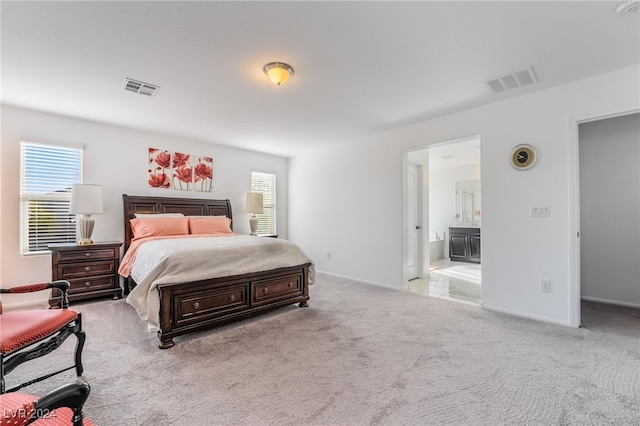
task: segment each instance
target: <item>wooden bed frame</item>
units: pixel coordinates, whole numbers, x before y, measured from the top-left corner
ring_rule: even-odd
[[[173,338],[179,335],[210,328],[220,324],[250,317],[266,311],[296,303],[301,307],[308,307],[309,293],[308,283],[310,263],[301,265],[251,273],[184,283],[162,284],[157,286],[160,296],[160,329],[158,333],[161,349],[167,349],[174,345]],[[186,215],[224,215],[233,220],[230,200],[223,200],[137,196],[123,194],[125,234],[124,253],[129,248],[133,235],[129,220],[135,218],[135,213],[182,213]],[[127,295],[136,284],[131,277],[125,280],[124,291]]]

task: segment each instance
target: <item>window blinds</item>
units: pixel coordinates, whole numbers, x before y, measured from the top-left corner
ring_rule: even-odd
[[[30,254],[47,252],[49,243],[76,242],[76,227],[74,215],[69,214],[69,208],[72,184],[81,182],[82,148],[25,142],[21,142],[21,177],[20,186],[21,208],[21,254]]]
[[[252,186],[251,188],[252,192],[258,192],[263,194],[263,214],[257,214],[258,222],[258,226],[257,233],[265,235],[276,234],[276,210],[275,206],[276,202],[276,174],[257,172],[253,171],[251,175]]]

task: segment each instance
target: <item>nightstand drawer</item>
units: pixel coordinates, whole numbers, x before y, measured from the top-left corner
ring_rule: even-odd
[[[71,251],[60,251],[56,253],[58,258],[58,262],[74,262],[91,260],[98,259],[113,259],[117,257],[119,252],[118,248],[104,248],[91,250]]]
[[[101,262],[85,262],[81,263],[59,264],[57,266],[58,279],[69,280],[71,279],[111,274],[115,274],[116,270],[116,261],[103,261]]]
[[[302,275],[291,275],[285,277],[255,281],[251,283],[252,306],[258,306],[262,304],[268,303],[276,299],[285,299],[302,295]]]
[[[107,275],[105,276],[88,278],[84,279],[77,279],[69,280],[70,285],[69,294],[73,294],[93,291],[113,288],[116,286],[115,279],[114,275]]]

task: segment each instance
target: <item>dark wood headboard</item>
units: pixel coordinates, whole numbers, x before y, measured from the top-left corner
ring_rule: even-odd
[[[146,196],[131,196],[123,193],[124,221],[124,253],[129,248],[133,234],[130,225],[130,219],[134,219],[136,213],[154,214],[165,213],[181,213],[185,215],[198,216],[226,216],[232,219],[231,228],[233,230],[233,221],[231,205],[229,200],[178,198]]]

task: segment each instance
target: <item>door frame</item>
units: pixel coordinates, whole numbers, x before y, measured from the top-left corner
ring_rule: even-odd
[[[580,173],[579,152],[579,128],[580,124],[633,114],[640,113],[640,109],[634,108],[593,115],[577,117],[569,117],[568,121],[569,141],[568,147],[569,191],[569,287],[569,327],[581,327],[581,290],[580,271],[581,267],[580,258]]]
[[[425,212],[424,200],[425,202],[424,191],[424,170],[422,165],[414,162],[408,161],[407,166],[407,201],[414,195],[409,192],[408,185],[409,181],[408,177],[409,173],[409,167],[415,167],[417,180],[415,189],[416,197],[415,201],[416,205],[416,226],[419,226],[416,236],[417,242],[417,249],[415,255],[416,273],[416,277],[409,277],[408,269],[409,249],[409,230],[408,226],[409,210],[409,205],[407,205],[407,269],[407,279],[418,278],[423,278],[425,275],[424,271],[429,271],[429,264],[428,266],[429,257],[428,248],[425,256],[424,232]]]
[[[475,139],[482,141],[481,134],[475,134],[469,136],[453,139],[447,139],[433,143],[428,143],[421,145],[402,149],[401,160],[401,239],[400,288],[405,290],[408,282],[408,178],[409,152],[418,151],[436,147],[446,145],[469,141]],[[424,226],[429,226],[429,219],[428,214],[429,210],[428,196],[423,204],[423,236],[424,234]],[[428,241],[425,246],[424,242],[425,248],[422,255],[426,258],[426,263],[422,273],[429,276],[429,258]],[[423,192],[428,193],[429,185],[423,186]],[[480,169],[482,173],[482,154],[480,157]],[[429,173],[428,166],[425,173]],[[484,292],[484,285],[480,291]],[[427,240],[429,235],[427,231]]]

